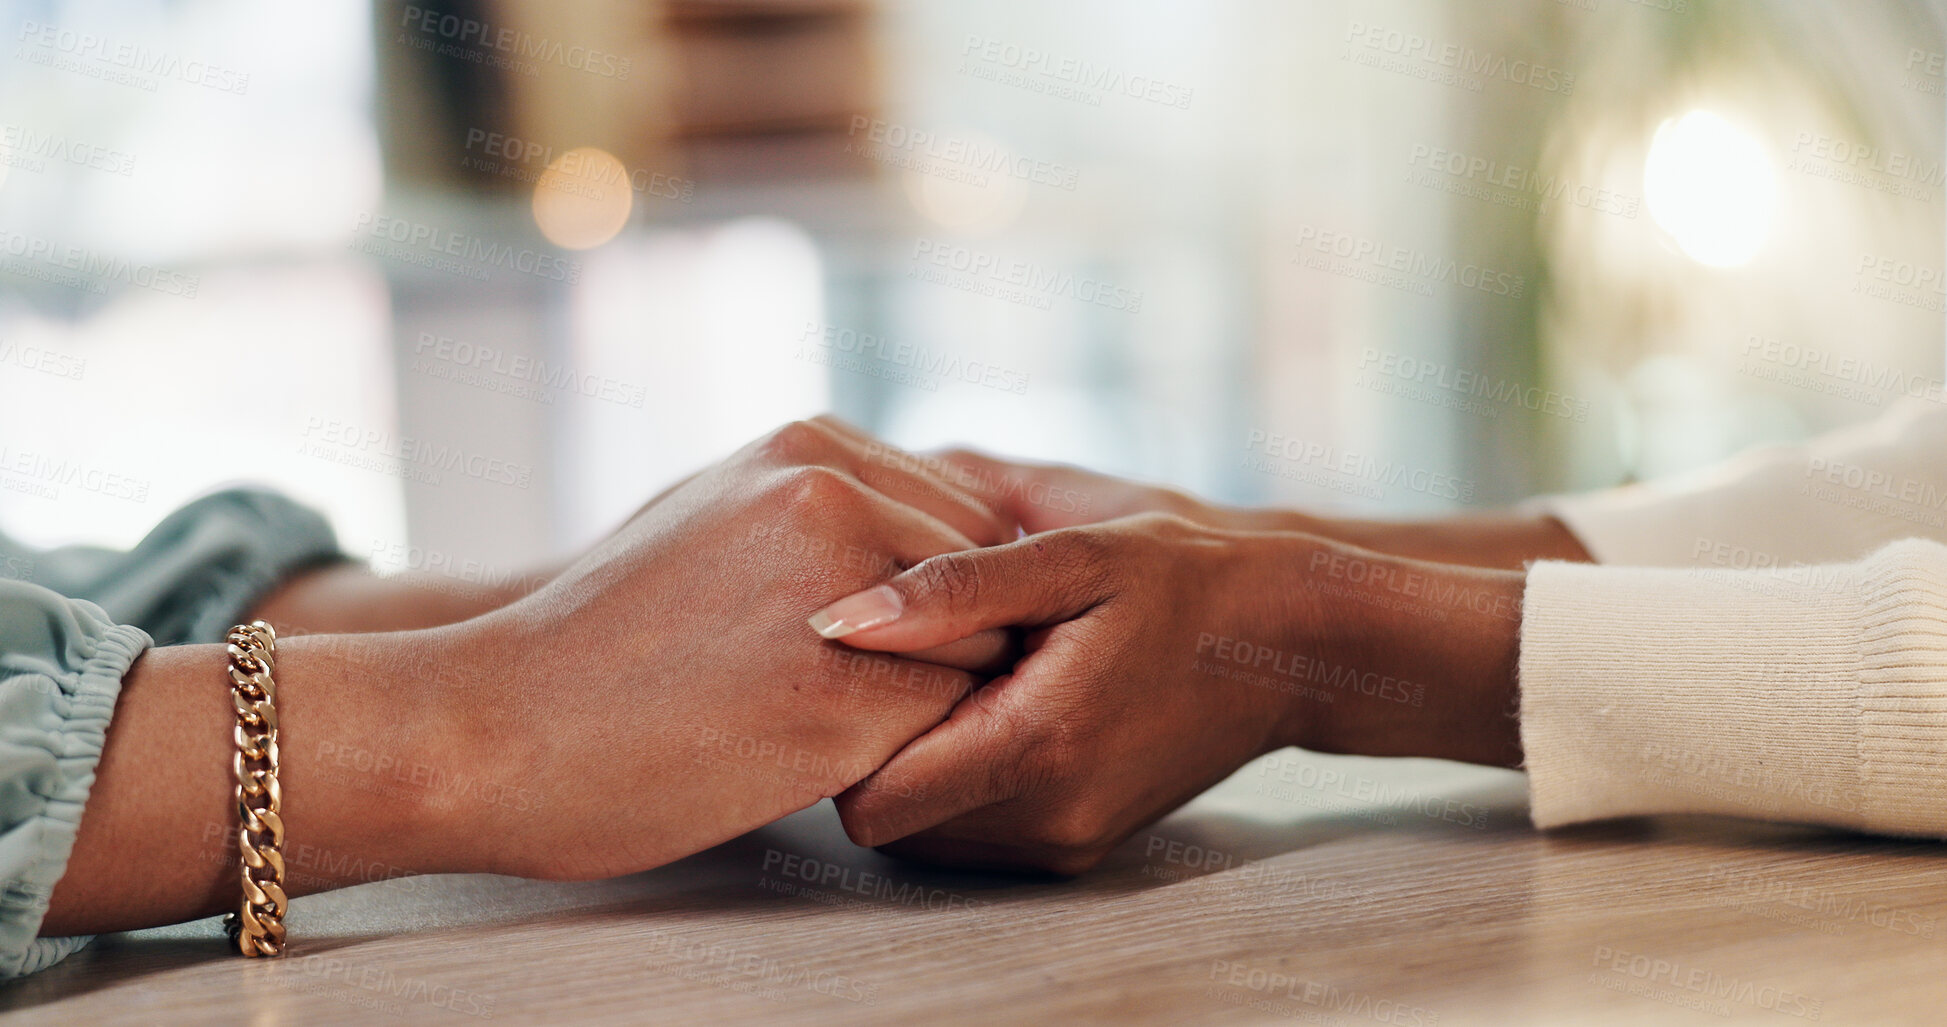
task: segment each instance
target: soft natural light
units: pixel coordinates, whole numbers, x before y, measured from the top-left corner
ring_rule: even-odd
[[[1722,268],[1748,263],[1768,237],[1778,193],[1775,171],[1757,138],[1713,112],[1699,109],[1663,122],[1656,131],[1644,167],[1644,194],[1653,219],[1687,255],[1702,263]]]

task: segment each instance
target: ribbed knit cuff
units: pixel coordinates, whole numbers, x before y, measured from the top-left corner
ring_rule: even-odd
[[[1782,572],[1636,569],[1541,562],[1528,572],[1520,665],[1522,733],[1534,821],[1541,827],[1633,814],[1700,812],[1862,827],[1870,820],[1860,770],[1862,643],[1870,619],[1866,595],[1871,567],[1821,567]]]
[[[1891,545],[1871,558],[1860,643],[1862,665],[1859,687],[1861,712],[1860,749],[1869,828],[1887,832],[1936,836],[1947,835],[1947,546],[1914,540]]]

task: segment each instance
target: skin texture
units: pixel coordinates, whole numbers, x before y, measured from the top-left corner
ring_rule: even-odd
[[[1262,753],[1289,745],[1329,752],[1428,756],[1515,767],[1521,759],[1515,704],[1522,574],[1419,562],[1296,533],[1220,531],[1173,515],[1144,514],[1095,525],[1058,529],[997,548],[935,557],[890,582],[897,618],[844,635],[850,646],[889,652],[940,645],[968,633],[1010,624],[1030,632],[1026,657],[956,708],[946,722],[909,744],[880,773],[903,789],[880,788],[877,774],[839,798],[839,811],[853,840],[903,856],[958,866],[1080,873],[1131,835]]]
[[[1006,460],[959,448],[942,454],[934,464],[949,478],[980,495],[1032,533],[1101,522],[1139,513],[1170,513],[1209,527],[1246,531],[1301,532],[1399,556],[1466,566],[1515,570],[1540,559],[1592,562],[1592,557],[1569,530],[1551,516],[1496,512],[1418,521],[1386,521],[1317,517],[1293,510],[1235,508],[1209,503],[1178,490],[1132,482],[1075,467]]]
[[[401,873],[487,871],[546,878],[592,878],[640,871],[700,850],[845,790],[943,717],[977,680],[962,669],[846,650],[802,630],[803,617],[827,602],[942,552],[1014,536],[1015,528],[979,502],[931,478],[868,460],[858,438],[832,424],[790,424],[679,486],[540,590],[496,611],[448,626],[371,634],[311,634],[280,640],[277,673],[291,893],[296,895]],[[43,934],[88,933],[181,921],[228,909],[237,894],[230,769],[232,717],[221,646],[200,645],[151,650],[129,672],[67,872],[53,894]],[[940,661],[978,668],[1003,657],[1004,639],[994,632],[929,654]],[[312,619],[329,620],[328,592],[320,582]],[[128,873],[128,852],[143,851],[142,873]]]

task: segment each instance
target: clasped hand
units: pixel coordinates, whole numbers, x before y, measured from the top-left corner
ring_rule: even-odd
[[[1184,496],[1069,470],[1001,464],[963,453],[925,460],[890,448],[835,420],[790,424],[667,492],[538,593],[466,624],[451,651],[477,654],[480,686],[458,699],[466,760],[490,773],[541,775],[554,802],[542,814],[489,811],[461,828],[498,837],[494,871],[558,878],[608,877],[670,862],[832,796],[854,841],[953,865],[1079,873],[1121,841],[1264,752],[1292,744],[1331,751],[1385,751],[1399,714],[1355,684],[1384,674],[1402,695],[1416,670],[1382,651],[1393,640],[1373,618],[1338,615],[1361,586],[1320,574],[1317,556],[1334,545],[1303,533],[1241,529],[1231,513]],[[1037,507],[1052,474],[1087,501]],[[1442,703],[1419,693],[1430,716]]]

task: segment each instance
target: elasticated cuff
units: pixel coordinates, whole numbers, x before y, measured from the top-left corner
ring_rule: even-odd
[[[153,643],[147,634],[133,626],[115,624],[94,604],[66,599],[36,585],[0,582],[0,883],[0,977],[18,976],[44,968],[85,945],[90,938],[36,938],[52,892],[65,871],[102,752],[123,679],[134,660]]]

